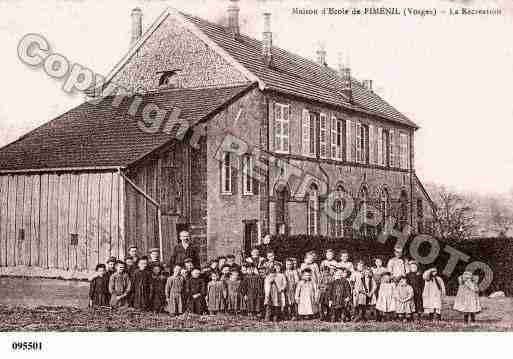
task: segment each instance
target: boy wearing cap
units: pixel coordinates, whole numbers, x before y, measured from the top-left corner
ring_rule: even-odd
[[[133,282],[133,305],[135,309],[146,311],[150,309],[150,294],[152,279],[152,275],[150,270],[148,270],[148,258],[144,256],[139,259],[138,264],[138,269],[134,271]]]
[[[150,267],[155,264],[160,264],[160,250],[157,248],[151,248],[149,251],[150,258],[149,261],[149,265]]]

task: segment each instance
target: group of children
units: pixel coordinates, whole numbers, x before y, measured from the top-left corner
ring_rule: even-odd
[[[349,259],[349,253],[342,251],[337,261],[334,250],[327,250],[324,258],[318,265],[315,252],[307,252],[301,265],[295,258],[287,258],[283,264],[276,260],[273,250],[268,251],[265,258],[261,257],[258,249],[253,249],[250,256],[239,265],[232,254],[211,260],[205,268],[195,268],[190,259],[174,264],[172,269],[163,266],[158,259],[158,251],[151,251],[150,258],[144,257],[138,258],[134,252],[122,262],[112,258],[108,260],[107,265],[99,264],[97,268],[98,275],[91,281],[90,298],[92,306],[110,306],[114,308],[132,307],[139,310],[159,312],[167,311],[171,315],[179,315],[185,312],[214,315],[220,313],[241,314],[273,321],[318,318],[325,321],[364,321],[371,318],[378,321],[395,320],[408,321],[416,318],[420,320],[424,313],[427,318],[440,320],[445,289],[444,282],[434,267],[420,274],[417,262],[402,259],[402,248],[396,248],[395,255],[385,268],[381,259],[376,258],[373,267],[368,267],[362,260],[353,264]],[[477,278],[466,272],[459,279],[460,286],[455,303],[454,309],[463,312],[465,321],[475,321],[475,313],[480,312]]]

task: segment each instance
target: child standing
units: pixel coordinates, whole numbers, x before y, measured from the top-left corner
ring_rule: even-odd
[[[165,292],[166,297],[168,305],[168,311],[170,315],[179,315],[183,313],[184,309],[183,300],[183,296],[185,284],[185,279],[181,274],[181,266],[176,265],[173,270],[173,275],[168,278],[166,283]]]
[[[153,262],[152,269],[152,283],[150,292],[150,296],[151,310],[156,313],[160,313],[164,311],[166,304],[166,299],[165,288],[167,279],[162,272],[162,266],[157,262]]]
[[[258,270],[253,263],[248,263],[248,273],[244,277],[241,284],[241,292],[244,298],[246,304],[246,308],[248,315],[253,316],[257,316],[261,313],[263,300],[264,296],[264,282],[263,278],[259,275]]]
[[[144,256],[139,259],[138,264],[138,269],[134,271],[133,288],[133,305],[135,309],[146,311],[150,309],[150,295],[152,279],[152,274],[147,268],[148,258]]]
[[[298,307],[298,315],[302,318],[309,319],[318,313],[317,301],[319,296],[316,282],[312,278],[312,271],[309,269],[304,269],[302,272],[302,279],[298,283],[296,289],[295,297],[295,301]]]
[[[337,269],[334,274],[334,281],[330,282],[328,293],[329,305],[331,313],[331,317],[332,321],[339,321],[341,320],[345,322],[349,321],[351,317],[350,313],[351,293],[351,287],[347,278],[348,273],[346,269]]]
[[[90,283],[89,298],[89,307],[100,307],[109,305],[109,295],[108,284],[106,277],[106,266],[103,264],[97,264],[96,269],[96,276],[92,279]]]
[[[204,281],[200,276],[201,273],[199,269],[195,268],[191,270],[190,278],[186,282],[186,290],[187,302],[188,310],[193,313],[200,315],[204,313],[205,309],[205,302],[204,300],[207,294],[206,287]]]
[[[316,254],[312,251],[310,251],[305,254],[304,261],[301,266],[299,270],[303,273],[306,269],[310,271],[310,277],[311,279],[315,284],[317,286],[319,282],[320,278],[320,272],[319,267],[315,261]]]
[[[338,263],[335,259],[335,254],[333,250],[331,249],[327,249],[325,253],[325,258],[321,263],[320,267],[321,271],[324,267],[331,269],[336,267]]]
[[[340,254],[340,260],[337,265],[338,268],[348,270],[351,274],[354,270],[353,262],[349,261],[349,254],[346,250],[342,250]]]
[[[384,267],[383,264],[382,260],[379,258],[375,258],[374,262],[376,266],[372,267],[372,272],[375,280],[378,286],[378,288],[381,282],[381,276],[385,273],[387,272],[387,268]]]
[[[239,271],[232,271],[229,280],[226,282],[228,299],[227,297],[227,309],[230,314],[238,315],[241,310],[241,303],[242,299],[241,290],[241,281],[239,278]]]
[[[297,284],[300,280],[298,271],[294,267],[294,259],[288,258],[285,262],[285,269],[284,274],[286,279],[285,300],[286,307],[285,308],[285,314],[288,319],[294,320],[296,317],[296,311],[295,292]]]
[[[225,302],[227,298],[227,291],[225,283],[223,280],[221,280],[217,273],[213,272],[211,275],[211,280],[208,284],[207,289],[207,293],[206,297],[207,307],[210,315],[214,315],[225,310]]]
[[[375,290],[376,292],[376,283],[369,268],[363,268],[362,275],[358,277],[360,278],[355,280],[354,284],[355,306],[355,313],[356,317],[355,320],[359,320],[366,321],[366,313],[369,311],[373,311],[376,301]]]
[[[465,271],[458,279],[459,286],[458,289],[454,304],[454,310],[458,311],[463,313],[465,323],[475,322],[475,314],[481,311],[481,307],[479,297],[478,276],[473,276],[471,272]]]
[[[379,288],[378,296],[376,304],[377,316],[378,321],[386,320],[390,320],[392,315],[395,311],[395,282],[391,280],[391,276],[389,272],[384,272],[381,277],[381,282]]]
[[[424,272],[423,277],[425,282],[424,285],[423,296],[422,294],[423,302],[424,312],[429,315],[429,319],[433,319],[434,315],[436,320],[441,320],[442,300],[446,293],[445,287],[443,279],[439,276],[436,268],[432,268]]]
[[[406,277],[408,283],[412,286],[414,295],[415,312],[418,320],[420,320],[423,312],[423,303],[422,298],[424,287],[424,281],[421,275],[418,270],[418,264],[414,261],[409,261],[409,271]]]
[[[109,284],[109,292],[111,296],[110,301],[110,306],[113,308],[119,308],[128,307],[128,297],[131,290],[131,282],[129,276],[125,271],[125,262],[118,261],[115,266],[116,272],[110,277]]]
[[[284,293],[286,286],[286,281],[283,280],[283,274],[277,272],[278,266],[269,269],[264,281],[264,294],[265,320],[268,321],[270,320],[277,321],[281,318],[281,312],[284,305]]]
[[[405,276],[399,277],[397,286],[396,286],[394,294],[395,298],[395,310],[397,314],[399,320],[406,321],[412,319],[412,315],[415,311],[414,297],[414,293],[413,288],[409,285]]]
[[[333,280],[331,273],[331,268],[328,266],[323,266],[321,271],[318,288],[319,290],[319,307],[320,319],[324,321],[328,321],[330,317],[329,308],[329,301],[328,290],[330,285]]]

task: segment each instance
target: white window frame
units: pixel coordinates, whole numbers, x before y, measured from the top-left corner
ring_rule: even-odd
[[[274,146],[275,152],[282,153],[289,153],[290,149],[290,105],[277,103],[275,105],[274,128]]]
[[[309,112],[309,125],[310,135],[309,140],[310,138],[309,145],[309,155],[312,157],[316,157],[318,153],[318,132],[317,128],[318,114],[314,112]]]
[[[343,132],[343,124],[341,120],[333,116],[331,119],[331,158],[337,160],[342,160]]]
[[[394,130],[389,130],[388,134],[389,146],[389,167],[395,168],[399,166],[397,166],[396,151],[396,145],[395,141],[396,137],[395,132]]]
[[[243,195],[254,195],[253,176],[253,158],[250,154],[246,154],[242,156],[242,191]],[[248,188],[249,185],[249,190]]]
[[[367,133],[366,129],[364,125],[358,122],[356,125],[356,162],[363,164],[365,164],[367,156],[366,141],[368,142],[368,136],[366,139],[366,133]]]
[[[308,110],[307,109],[303,109],[302,114],[302,153],[304,156],[308,156],[310,157],[312,155],[310,151],[310,114]]]
[[[225,195],[229,195],[233,194],[232,171],[232,153],[228,151],[223,152],[221,167],[221,194]]]

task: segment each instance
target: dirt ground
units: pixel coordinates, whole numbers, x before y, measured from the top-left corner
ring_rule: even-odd
[[[401,323],[395,322],[378,323],[370,321],[365,323],[326,323],[318,320],[306,321],[288,321],[277,323],[269,323],[240,316],[236,317],[227,315],[209,316],[184,315],[174,318],[166,314],[141,313],[133,310],[117,311],[106,309],[98,309],[94,310],[87,308],[88,283],[45,279],[7,278],[0,278],[0,331],[175,331],[508,331],[513,330],[513,300],[509,298],[494,299],[482,298],[483,311],[478,315],[476,324],[464,325],[461,314],[450,309],[454,298],[447,298],[442,322]]]

